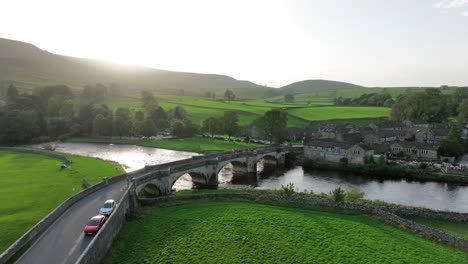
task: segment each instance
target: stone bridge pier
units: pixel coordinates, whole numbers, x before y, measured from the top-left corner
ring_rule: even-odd
[[[269,147],[246,152],[236,153],[225,152],[203,156],[195,156],[189,159],[183,160],[152,166],[145,167],[145,173],[137,177],[132,178],[134,189],[132,195],[135,197],[143,191],[154,196],[169,195],[175,182],[186,173],[191,176],[193,184],[197,189],[210,189],[217,188],[218,184],[218,174],[228,163],[232,164],[232,170],[233,176],[231,182],[235,184],[254,184],[259,181],[257,170],[257,162],[262,160],[264,165],[264,170],[275,170],[285,164],[285,154],[293,150],[298,152],[297,148],[287,148]]]

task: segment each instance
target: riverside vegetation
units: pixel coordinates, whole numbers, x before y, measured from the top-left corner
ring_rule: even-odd
[[[125,173],[123,169],[119,166],[100,160],[86,157],[64,154],[73,163],[67,168],[61,170],[60,165],[65,161],[44,155],[0,150],[0,197],[3,202],[0,205],[0,229],[3,233],[0,237],[0,253],[7,248],[23,234],[65,200],[83,189],[82,181],[85,177],[92,185],[101,181],[103,177],[110,177]]]
[[[198,200],[164,204],[159,206],[145,207],[133,221],[124,226],[117,240],[104,263],[263,263],[356,263],[411,262],[462,263],[466,262],[467,254],[445,245],[436,243],[384,223],[369,215],[351,211],[331,212],[292,208],[241,201],[215,201]]]

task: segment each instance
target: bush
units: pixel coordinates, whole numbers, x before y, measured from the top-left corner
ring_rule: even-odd
[[[284,195],[288,196],[292,196],[295,192],[294,188],[294,184],[292,183],[290,183],[285,186],[282,185],[281,188]]]
[[[351,202],[355,202],[361,200],[364,196],[364,192],[361,191],[357,189],[352,189],[347,191],[346,192],[346,200],[350,201]]]
[[[345,198],[346,194],[344,190],[339,187],[335,188],[330,194],[335,202],[343,202]]]

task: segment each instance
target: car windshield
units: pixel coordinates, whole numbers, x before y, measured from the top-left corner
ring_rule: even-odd
[[[110,203],[105,203],[104,206],[104,208],[112,208],[112,204]]]
[[[90,220],[87,225],[90,226],[98,226],[99,224],[99,220]]]

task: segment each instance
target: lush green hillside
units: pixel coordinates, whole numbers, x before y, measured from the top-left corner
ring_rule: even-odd
[[[357,88],[361,88],[363,87],[358,85],[342,82],[333,81],[325,80],[304,80],[287,85],[280,88],[280,89],[283,94],[289,93],[296,94],[327,90],[325,91],[333,90],[350,89]]]
[[[44,155],[7,151],[0,151],[0,200],[0,229],[3,233],[0,237],[0,252],[2,252],[25,232],[55,208],[67,198],[82,190],[82,181],[85,177],[92,185],[98,182],[104,177],[111,177],[125,172],[122,168],[104,161],[90,158],[71,155],[65,155],[74,162],[68,169],[60,169],[60,165],[64,161]],[[73,193],[72,188],[77,188]]]
[[[262,97],[266,92],[275,89],[257,85],[248,81],[240,81],[228,76],[213,74],[202,74],[168,71],[142,67],[111,64],[106,62],[79,58],[56,55],[40,49],[31,44],[0,38],[0,87],[6,88],[11,82],[23,89],[33,88],[37,86],[53,84],[66,84],[73,87],[81,87],[88,84],[102,83],[107,84],[114,83],[119,92],[128,93],[134,91],[146,90],[157,91],[161,93],[178,93],[183,89],[187,94],[193,93],[200,94],[211,89],[221,95],[227,88],[235,90],[238,96],[245,97]]]
[[[467,254],[450,247],[430,241],[379,221],[368,215],[335,213],[257,204],[249,202],[195,201],[168,207],[154,207],[146,210],[140,217],[125,225],[104,263],[281,263],[466,263]]]

